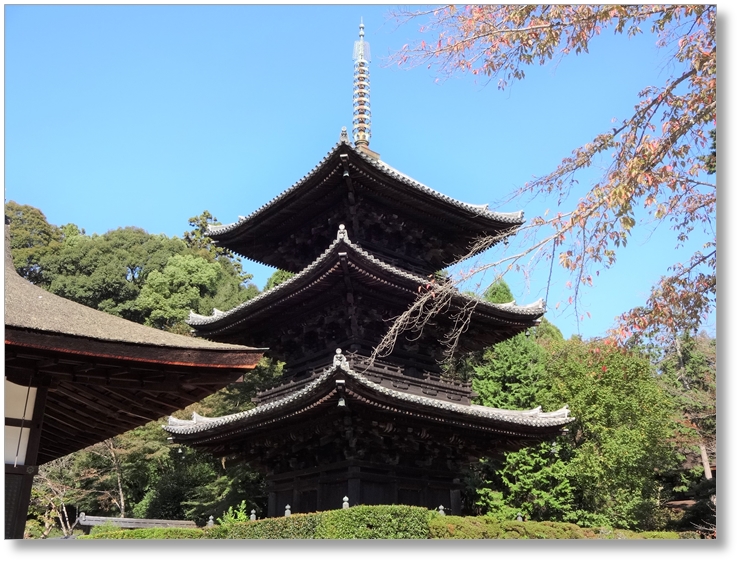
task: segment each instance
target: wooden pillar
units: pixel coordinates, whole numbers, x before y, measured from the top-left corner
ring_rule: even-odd
[[[300,504],[299,478],[294,478],[292,486],[293,491],[292,492],[292,496],[293,500],[291,504],[292,512],[293,513],[303,512],[304,511]]]
[[[353,506],[361,504],[361,488],[360,469],[356,466],[350,466],[348,473],[348,494],[350,506]]]
[[[23,539],[30,501],[33,478],[38,471],[38,466],[5,464],[5,539]]]
[[[268,510],[267,517],[274,517],[278,516],[277,511],[277,494],[274,490],[270,490],[268,494]],[[274,483],[268,483],[268,487],[270,488],[274,487]]]
[[[29,430],[29,437],[23,466],[10,463],[5,463],[5,539],[23,539],[30,501],[33,478],[38,470],[37,463],[43,417],[48,387],[48,382],[42,386],[37,387],[32,420],[27,422]]]
[[[327,489],[325,481],[326,473],[322,471],[319,474],[317,488],[317,511],[327,510]]]
[[[450,509],[452,515],[461,515],[462,509],[460,482],[460,478],[454,478],[452,486],[450,492]]]

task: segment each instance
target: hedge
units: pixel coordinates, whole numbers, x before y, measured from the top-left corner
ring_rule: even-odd
[[[79,539],[469,539],[692,539],[700,537],[692,532],[636,532],[603,528],[584,528],[568,523],[546,522],[501,521],[489,516],[444,516],[424,508],[403,505],[371,506],[361,505],[345,509],[243,522],[235,522],[203,529],[183,528],[117,529],[108,528],[96,530],[89,536],[78,536]]]
[[[133,529],[111,529],[107,527],[102,531],[94,531],[89,535],[76,536],[77,539],[87,539],[91,540],[100,539],[204,539],[206,530],[197,528],[155,528]]]

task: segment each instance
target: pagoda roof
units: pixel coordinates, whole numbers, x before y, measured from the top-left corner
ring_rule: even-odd
[[[38,459],[43,463],[83,448],[183,408],[237,380],[258,363],[264,350],[240,345],[217,343],[147,327],[65,299],[32,284],[20,276],[14,268],[6,225],[5,242],[5,378],[18,385],[48,386]]]
[[[289,395],[246,411],[220,417],[208,418],[194,413],[191,420],[183,420],[170,416],[167,424],[162,427],[179,441],[205,447],[214,442],[232,441],[243,435],[258,432],[273,425],[289,426],[291,418],[311,416],[313,412],[327,407],[331,398],[346,397],[347,402],[359,401],[370,408],[393,413],[394,417],[405,415],[424,420],[432,424],[463,427],[470,431],[480,431],[504,435],[514,438],[539,438],[560,433],[563,427],[574,420],[570,415],[567,406],[552,412],[543,412],[540,407],[528,410],[512,410],[473,405],[463,405],[408,393],[377,384],[353,369],[338,349],[332,366],[325,369],[322,375],[303,388]]]
[[[320,213],[333,206],[343,205],[347,195],[346,182],[352,190],[365,194],[374,201],[382,203],[388,212],[398,215],[401,223],[405,217],[413,217],[436,231],[443,231],[447,242],[453,244],[455,253],[446,252],[443,267],[455,263],[468,252],[471,243],[480,235],[501,233],[519,227],[524,221],[522,211],[508,213],[489,210],[487,204],[477,205],[462,202],[438,192],[381,161],[352,146],[344,136],[310,172],[289,188],[249,215],[239,217],[238,221],[230,224],[209,226],[208,235],[220,245],[254,261],[295,273],[309,263],[312,257],[292,255],[289,260],[275,248],[274,240],[283,240],[295,233],[297,228],[310,222]],[[433,266],[430,271],[441,269]]]
[[[336,282],[336,277],[349,275],[353,283],[359,283],[382,289],[385,296],[402,296],[404,309],[417,297],[420,286],[427,284],[429,280],[385,263],[349,240],[346,229],[341,224],[336,237],[327,249],[301,272],[274,288],[226,312],[215,310],[209,317],[191,312],[187,323],[195,329],[196,334],[210,338],[237,333],[247,322],[251,328],[263,321],[270,322],[281,314],[292,314],[299,304],[314,301]],[[495,304],[464,295],[456,291],[453,297],[453,304],[462,307],[474,303],[473,315],[489,329],[497,326],[510,332],[497,338],[493,332],[489,333],[490,340],[487,344],[495,343],[536,324],[545,311],[545,305],[542,299],[528,305],[518,305],[514,302],[506,304]]]

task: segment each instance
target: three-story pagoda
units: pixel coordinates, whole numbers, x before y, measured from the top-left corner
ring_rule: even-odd
[[[218,244],[242,256],[295,274],[291,279],[228,312],[214,311],[211,316],[191,315],[189,321],[196,335],[221,342],[269,348],[267,355],[285,362],[283,379],[279,386],[259,392],[255,409],[217,418],[194,416],[192,420],[170,419],[166,429],[176,441],[220,455],[246,460],[266,473],[269,493],[268,516],[281,515],[288,504],[294,513],[339,508],[346,495],[352,504],[406,504],[448,508],[454,514],[461,513],[460,476],[464,466],[486,456],[555,437],[571,419],[567,407],[555,412],[504,410],[471,404],[470,384],[446,378],[438,363],[443,359],[443,338],[453,330],[459,312],[468,311],[469,321],[457,344],[460,351],[478,351],[535,326],[546,310],[542,301],[527,305],[489,303],[454,294],[445,313],[438,315],[418,333],[402,335],[388,356],[371,361],[371,355],[395,319],[409,308],[436,272],[456,263],[482,235],[502,241],[523,223],[522,213],[501,213],[448,198],[391,167],[370,149],[369,52],[361,23],[359,40],[355,44],[353,145],[344,129],[339,141],[309,174],[258,210],[232,224],[211,228],[209,234]]]

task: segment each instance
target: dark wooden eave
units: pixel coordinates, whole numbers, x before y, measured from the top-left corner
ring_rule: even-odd
[[[291,358],[281,357],[280,336],[285,330],[326,317],[326,308],[343,308],[347,324],[364,322],[370,311],[383,311],[384,325],[375,330],[375,337],[382,337],[393,315],[401,314],[417,298],[419,289],[427,280],[386,264],[350,241],[346,231],[340,229],[336,239],[316,260],[300,273],[277,287],[227,312],[215,312],[210,316],[191,314],[188,322],[199,336],[215,340],[268,347],[278,357],[286,361]],[[460,350],[477,350],[508,338],[537,324],[545,310],[543,302],[525,306],[494,304],[473,299],[473,320],[471,327],[460,339]],[[457,293],[452,301],[452,309],[469,306],[472,298]],[[437,323],[443,327],[447,321],[440,317]],[[346,343],[336,342],[339,347],[346,347]],[[428,329],[429,338],[436,337]],[[319,347],[320,354],[327,349]],[[300,337],[290,339],[293,343]]]
[[[164,354],[161,347],[125,344],[117,346],[109,342],[98,342],[74,336],[48,334],[5,327],[5,378],[18,385],[48,387],[37,462],[41,464],[73,452],[187,407],[244,376],[245,372],[255,367],[261,356],[261,352],[246,353],[234,351],[220,354],[171,350]]]
[[[318,379],[296,393],[248,411],[217,418],[206,418],[196,415],[189,421],[171,418],[165,429],[176,441],[222,455],[240,452],[243,456],[250,448],[250,444],[259,442],[265,437],[298,431],[308,423],[317,423],[323,418],[341,416],[348,409],[358,415],[367,427],[390,424],[402,433],[411,428],[446,436],[460,443],[465,442],[483,452],[498,439],[525,441],[539,441],[557,436],[571,420],[567,407],[551,413],[544,413],[539,409],[515,411],[477,406],[465,406],[388,389],[374,383],[361,374],[351,369],[342,355],[336,355],[332,366]]]
[[[5,379],[17,385],[46,388],[37,459],[29,463],[41,464],[114,436],[181,409],[200,400],[242,377],[258,363],[264,351],[260,349],[212,342],[146,327],[73,302],[50,293],[20,277],[13,267],[6,225],[5,256]],[[6,426],[27,426],[36,422],[6,418]]]
[[[327,247],[340,223],[345,224],[353,241],[387,262],[405,266],[421,273],[431,273],[456,262],[467,253],[471,244],[480,236],[513,233],[523,222],[522,213],[499,213],[490,211],[486,207],[467,204],[443,195],[353,148],[348,142],[340,141],[307,176],[250,215],[232,224],[212,227],[208,233],[218,244],[252,260],[291,272],[298,272],[309,264],[318,253],[309,251]]]

